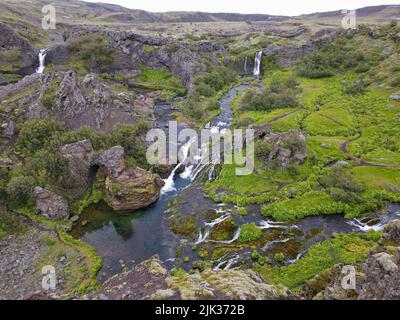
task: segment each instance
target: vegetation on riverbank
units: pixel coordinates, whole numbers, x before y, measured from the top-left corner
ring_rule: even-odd
[[[291,289],[297,288],[306,281],[337,264],[342,263],[351,265],[364,260],[368,253],[380,238],[380,233],[376,232],[370,232],[365,234],[338,234],[331,240],[327,240],[309,249],[305,256],[298,261],[288,266],[278,266],[272,267],[268,264],[261,265],[255,262],[254,269],[259,272],[267,283],[278,284],[282,284]]]

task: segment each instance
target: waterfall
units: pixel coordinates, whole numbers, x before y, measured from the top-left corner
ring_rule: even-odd
[[[244,63],[244,75],[247,75],[248,73],[247,66],[248,68],[248,58],[246,55]]]
[[[174,181],[175,175],[178,169],[182,167],[188,157],[191,145],[197,141],[197,139],[192,139],[189,141],[181,147],[180,151],[182,155],[180,163],[176,166],[168,178],[164,180],[165,184],[161,191],[162,194],[168,193],[176,190]]]
[[[260,76],[261,72],[261,65],[263,52],[261,51],[260,51],[256,53],[255,57],[254,68],[253,72],[254,76]]]
[[[39,60],[39,66],[36,70],[36,73],[42,74],[44,72],[45,68],[45,60],[47,53],[47,49],[41,49],[38,56]]]

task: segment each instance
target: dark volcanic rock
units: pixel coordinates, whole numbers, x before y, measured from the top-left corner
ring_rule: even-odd
[[[85,140],[63,146],[60,151],[64,156],[68,158],[68,164],[69,176],[74,183],[75,187],[79,189],[82,192],[88,187],[89,183],[89,171],[92,164],[92,160],[94,155],[94,151],[90,140]]]
[[[1,33],[0,42],[0,51],[11,50],[17,50],[20,52],[21,56],[19,63],[18,69],[13,71],[17,73],[25,75],[30,73],[29,70],[33,72],[33,67],[37,61],[37,51],[33,47],[29,41],[25,38],[21,36],[10,26],[6,24],[0,22],[0,35]]]
[[[62,220],[68,218],[69,214],[68,204],[66,200],[59,196],[47,190],[40,187],[35,187],[34,191],[34,195],[36,203],[36,209],[37,213],[41,214],[50,219],[55,220]]]
[[[297,45],[278,45],[274,44],[268,45],[264,51],[264,54],[268,57],[272,56],[276,56],[277,60],[278,67],[286,67],[291,66],[298,62],[302,58],[309,53],[318,49],[319,49],[326,44],[331,42],[341,33],[335,29],[323,29],[314,35],[312,39],[305,44]]]
[[[106,175],[114,178],[118,178],[122,173],[125,169],[124,155],[124,151],[123,147],[119,146],[115,146],[101,154],[95,163],[99,166],[104,168]]]
[[[356,271],[356,285],[355,289],[344,289],[342,283],[344,276],[347,274],[342,272],[343,265],[338,265],[330,269],[323,272],[307,282],[302,288],[302,296],[308,299],[312,298],[316,299],[335,300],[346,300],[350,299],[357,300],[400,300],[400,220],[396,220],[386,225],[383,233],[377,245],[372,249],[364,263],[358,263],[353,265]]]
[[[28,92],[8,106],[22,110],[19,120],[50,118],[56,119],[64,122],[68,128],[73,130],[85,126],[98,131],[106,132],[111,131],[116,124],[123,123],[135,124],[139,119],[139,115],[152,114],[151,101],[139,99],[133,94],[122,92],[115,92],[94,74],[89,74],[80,80],[74,71],[68,72],[50,72],[42,75],[36,74],[26,77],[17,83],[0,88],[0,101],[6,103],[6,99],[24,90]]]

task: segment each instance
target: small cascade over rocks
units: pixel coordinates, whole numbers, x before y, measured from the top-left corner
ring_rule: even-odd
[[[185,162],[188,158],[189,154],[192,144],[197,142],[197,139],[191,139],[180,148],[180,162],[173,170],[168,178],[164,180],[165,184],[161,191],[161,194],[165,194],[171,192],[176,191],[175,187],[175,183],[174,180],[176,172],[185,164]],[[184,173],[183,173],[185,177],[188,174],[185,169]],[[187,178],[191,177],[189,175]],[[182,175],[181,176],[183,179]]]
[[[261,65],[263,52],[261,51],[260,51],[256,53],[255,58],[253,74],[254,76],[259,77],[261,73]]]
[[[226,213],[219,217],[208,223],[205,223],[205,228],[204,232],[200,230],[198,238],[196,242],[195,241],[195,245],[199,245],[199,244],[208,242],[209,243],[214,243],[229,244],[233,243],[238,240],[241,231],[241,227],[238,227],[232,239],[228,240],[212,240],[208,239],[209,235],[210,235],[213,228],[215,226],[222,223],[223,222],[227,219],[231,217],[231,212],[226,212]],[[220,213],[225,212],[221,209],[218,209],[216,213]]]
[[[46,67],[45,64],[45,60],[47,53],[47,49],[41,49],[38,56],[39,62],[39,66],[36,70],[36,73],[41,74],[43,73]]]
[[[377,224],[373,225],[369,225],[366,223],[364,223],[357,219],[353,219],[353,220],[347,222],[349,225],[354,227],[357,229],[361,230],[362,232],[377,231],[381,231],[383,230],[386,223],[385,222],[381,222]]]

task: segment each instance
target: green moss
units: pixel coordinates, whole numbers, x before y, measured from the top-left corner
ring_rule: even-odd
[[[298,261],[286,267],[272,267],[269,265],[262,266],[258,264],[255,265],[255,270],[259,272],[268,283],[278,284],[282,284],[292,289],[299,286],[309,279],[330,268],[339,263],[353,264],[364,260],[368,253],[379,239],[380,234],[376,232],[372,232],[365,234],[358,234],[336,235],[334,239],[325,241],[309,249],[308,253]]]
[[[170,221],[171,227],[171,231],[178,235],[185,236],[189,236],[193,234],[196,230],[196,220],[194,217],[190,216],[173,216],[175,217],[171,217]]]
[[[94,248],[87,244],[75,239],[71,236],[62,228],[57,228],[60,239],[65,243],[73,246],[79,250],[86,258],[89,273],[86,279],[81,282],[79,286],[75,291],[80,294],[88,293],[99,288],[101,286],[97,281],[96,277],[98,273],[101,269],[103,264],[101,257],[98,256]]]
[[[99,202],[103,201],[107,203],[108,198],[106,196],[103,190],[97,187],[94,183],[91,189],[91,190],[86,192],[82,195],[81,199],[73,203],[74,204],[70,206],[70,212],[76,214],[81,214],[85,209],[91,205],[101,203]]]
[[[241,227],[241,231],[238,240],[241,243],[246,243],[255,241],[259,240],[262,236],[262,230],[257,227],[255,223],[250,223],[252,224],[246,224]]]
[[[218,241],[224,241],[232,239],[236,230],[237,230],[238,226],[230,217],[219,224],[213,227],[213,228],[210,234],[210,239]]]
[[[161,91],[165,98],[171,97],[175,95],[184,95],[186,92],[186,88],[180,80],[173,76],[170,70],[166,68],[162,69],[154,69],[143,66],[141,67],[142,73],[135,79],[139,84],[150,90]]]

